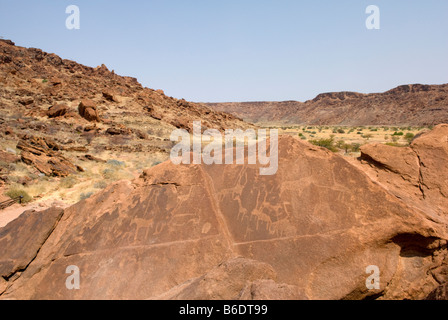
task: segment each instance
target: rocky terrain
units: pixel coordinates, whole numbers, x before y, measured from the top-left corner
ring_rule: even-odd
[[[56,208],[41,212],[27,212],[0,230],[1,298],[8,299],[419,299],[443,297],[448,277],[447,252],[448,171],[443,163],[448,155],[448,125],[441,125],[416,138],[408,148],[391,147],[382,145],[366,146],[356,164],[329,151],[292,137],[281,137],[279,141],[279,170],[275,176],[259,176],[258,165],[174,165],[169,161],[147,170],[138,179],[115,183],[96,195],[64,210]],[[80,268],[81,281],[80,290],[67,290],[65,269],[72,264]],[[366,266],[377,265],[380,272],[380,290],[366,289]]]
[[[346,157],[290,135],[280,136],[278,143],[278,170],[275,175],[261,176],[259,164],[177,165],[166,159],[172,144],[168,136],[175,127],[191,130],[193,120],[201,120],[204,127],[220,129],[254,127],[236,117],[212,110],[206,106],[168,97],[161,91],[144,88],[134,79],[117,75],[105,67],[90,68],[39,50],[22,48],[4,40],[0,44],[0,190],[4,198],[12,197],[17,186],[25,188],[45,187],[47,191],[42,203],[17,204],[8,212],[0,211],[0,299],[236,299],[247,300],[270,299],[447,299],[448,261],[448,166],[448,124],[442,124],[419,134],[407,146],[399,147],[377,143],[362,145],[358,158]],[[405,106],[416,100],[410,96],[443,96],[447,86],[409,86],[392,92],[397,105],[395,119],[411,119]],[[337,110],[341,100],[364,99],[364,94],[321,95],[315,102]],[[80,271],[80,288],[71,290],[67,286],[67,268],[74,266]],[[366,287],[368,266],[377,266],[379,270],[379,290]],[[63,194],[90,188],[96,192],[66,201]],[[326,114],[310,111],[309,117],[330,121]],[[367,111],[360,107],[357,120],[371,118]],[[443,111],[430,125],[445,120]],[[335,121],[349,121],[349,116],[339,119],[334,112]],[[412,119],[426,116],[417,110]],[[55,187],[63,192],[49,192]]]
[[[90,194],[99,190],[92,185],[78,184],[88,180],[104,186],[104,170],[115,170],[108,161],[127,167],[124,174],[131,178],[138,175],[144,169],[165,160],[172,145],[169,134],[176,128],[186,129],[190,131],[194,120],[201,120],[204,127],[220,129],[229,128],[246,128],[252,126],[228,114],[216,112],[205,106],[166,96],[162,91],[143,87],[135,78],[119,76],[103,65],[96,68],[88,67],[35,48],[17,47],[11,40],[0,40],[0,201],[5,198],[1,195],[9,189],[20,189],[23,185],[34,199],[43,199],[49,196],[64,197],[72,203],[79,200],[80,192],[72,192],[71,185],[75,184]],[[64,178],[77,173],[84,173],[64,181],[69,192],[54,194],[57,190],[47,181],[57,185]]]
[[[216,110],[230,113],[252,123],[264,123],[314,125],[332,125],[355,126],[378,125],[409,126],[430,126],[448,122],[448,84],[438,85],[427,85],[416,84],[412,85],[403,85],[383,93],[364,94],[353,92],[345,92],[325,93],[318,95],[315,99],[304,102],[292,101],[276,102],[208,103],[207,105]]]

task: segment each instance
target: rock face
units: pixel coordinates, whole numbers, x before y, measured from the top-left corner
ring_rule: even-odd
[[[409,150],[401,150],[404,159],[395,161],[385,152],[376,149],[369,157],[385,164],[375,168],[391,176],[396,174],[418,193],[422,187],[426,198],[414,206],[414,195],[404,198],[397,195],[393,186],[372,178],[358,168],[373,166],[372,161],[353,165],[340,156],[291,137],[282,137],[279,141],[279,168],[275,176],[259,176],[259,165],[176,165],[166,162],[143,172],[141,177],[131,182],[120,182],[108,187],[102,192],[65,210],[62,219],[40,249],[36,257],[16,279],[5,279],[8,288],[0,298],[37,299],[345,299],[424,299],[448,279],[447,254],[447,219],[439,209],[446,211],[443,179],[448,170],[437,162],[445,159],[447,126],[441,126],[413,141],[413,146],[420,160],[416,162]],[[79,267],[81,280],[80,290],[68,290],[65,285],[67,277],[66,268],[72,265]],[[366,267],[374,265],[380,269],[379,290],[368,290]],[[425,167],[417,170],[421,173],[416,183],[416,169],[423,162]],[[3,253],[0,260],[8,260],[10,253]],[[403,165],[402,161],[408,164],[402,169],[395,167]]]
[[[18,277],[23,270],[27,267],[36,256],[40,248],[54,229],[57,223],[62,216],[64,210],[52,208],[38,213],[32,211],[28,211],[24,213],[17,219],[11,222],[0,230],[0,294],[4,292],[7,286],[8,282]]]
[[[361,164],[373,179],[377,181],[386,189],[397,197],[407,200],[408,205],[416,207],[430,215],[435,219],[444,219],[446,215],[448,206],[448,172],[446,164],[448,157],[448,125],[442,124],[430,132],[425,133],[413,141],[409,147],[401,148],[378,144],[361,146]]]
[[[208,106],[217,111],[228,113],[254,123],[261,122],[281,122],[287,124],[320,125],[341,125],[350,126],[373,125],[390,125],[394,126],[401,125],[424,126],[448,123],[448,84],[438,85],[428,85],[415,84],[411,85],[403,85],[383,93],[364,94],[353,92],[344,92],[324,93],[311,100],[304,102],[293,101],[271,102],[257,102],[207,103]]]

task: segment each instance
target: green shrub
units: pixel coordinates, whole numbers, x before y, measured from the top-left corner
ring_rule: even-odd
[[[68,176],[64,178],[60,181],[60,184],[59,184],[61,188],[69,189],[74,187],[78,182],[77,178],[76,178],[72,176]]]
[[[113,160],[109,160],[108,159],[107,164],[114,167],[123,167],[125,166],[125,162],[116,160],[111,159]]]
[[[337,152],[338,150],[334,145],[334,138],[332,137],[327,139],[310,140],[309,142],[314,145],[326,148],[331,151],[333,152]]]
[[[413,138],[414,140],[415,134],[408,132],[407,134],[406,132],[405,138],[409,143],[412,142]]]
[[[115,175],[116,177],[117,170],[108,168],[102,171],[102,175],[104,179],[114,179]]]
[[[351,146],[351,150],[354,152],[359,152],[360,150],[361,144],[357,143],[352,143]]]
[[[396,142],[389,142],[384,145],[386,145],[396,147],[406,147],[406,145],[404,144],[400,144]]]
[[[19,197],[22,197],[21,203],[27,203],[31,201],[32,201],[32,197],[23,189],[14,187],[12,187],[4,194],[12,199],[15,199]]]
[[[393,135],[394,136],[403,136],[404,134],[404,133],[400,131],[400,132],[395,131]]]
[[[80,200],[84,200],[89,198],[95,193],[91,192],[86,192],[88,193],[81,193],[80,196]]]
[[[94,187],[94,188],[98,189],[102,189],[106,188],[108,184],[107,183],[106,181],[102,180],[95,182]]]

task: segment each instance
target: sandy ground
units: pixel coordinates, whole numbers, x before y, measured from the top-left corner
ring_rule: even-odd
[[[12,221],[16,219],[24,212],[30,210],[35,210],[36,212],[44,210],[54,206],[65,208],[69,206],[60,201],[50,200],[45,201],[32,203],[25,205],[16,204],[3,210],[0,210],[0,228],[2,228]]]

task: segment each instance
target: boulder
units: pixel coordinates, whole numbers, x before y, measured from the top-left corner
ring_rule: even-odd
[[[34,103],[34,98],[30,97],[23,97],[18,100],[18,101],[21,105],[25,106],[32,105],[30,104]]]
[[[49,108],[49,109],[47,112],[47,116],[50,118],[54,118],[63,116],[67,114],[68,109],[69,109],[67,105],[63,104],[57,104],[53,106]]]
[[[78,111],[80,116],[89,121],[94,122],[92,121],[99,122],[100,122],[100,120],[96,106],[94,102],[90,100],[86,99],[85,99],[80,102],[80,103],[78,107]]]
[[[106,130],[106,133],[110,135],[130,135],[132,132],[132,130],[123,125],[119,124],[117,124],[113,127],[111,127]]]
[[[106,90],[102,92],[104,98],[109,101],[112,102],[119,102],[119,100],[115,94],[115,93],[110,90]]]

